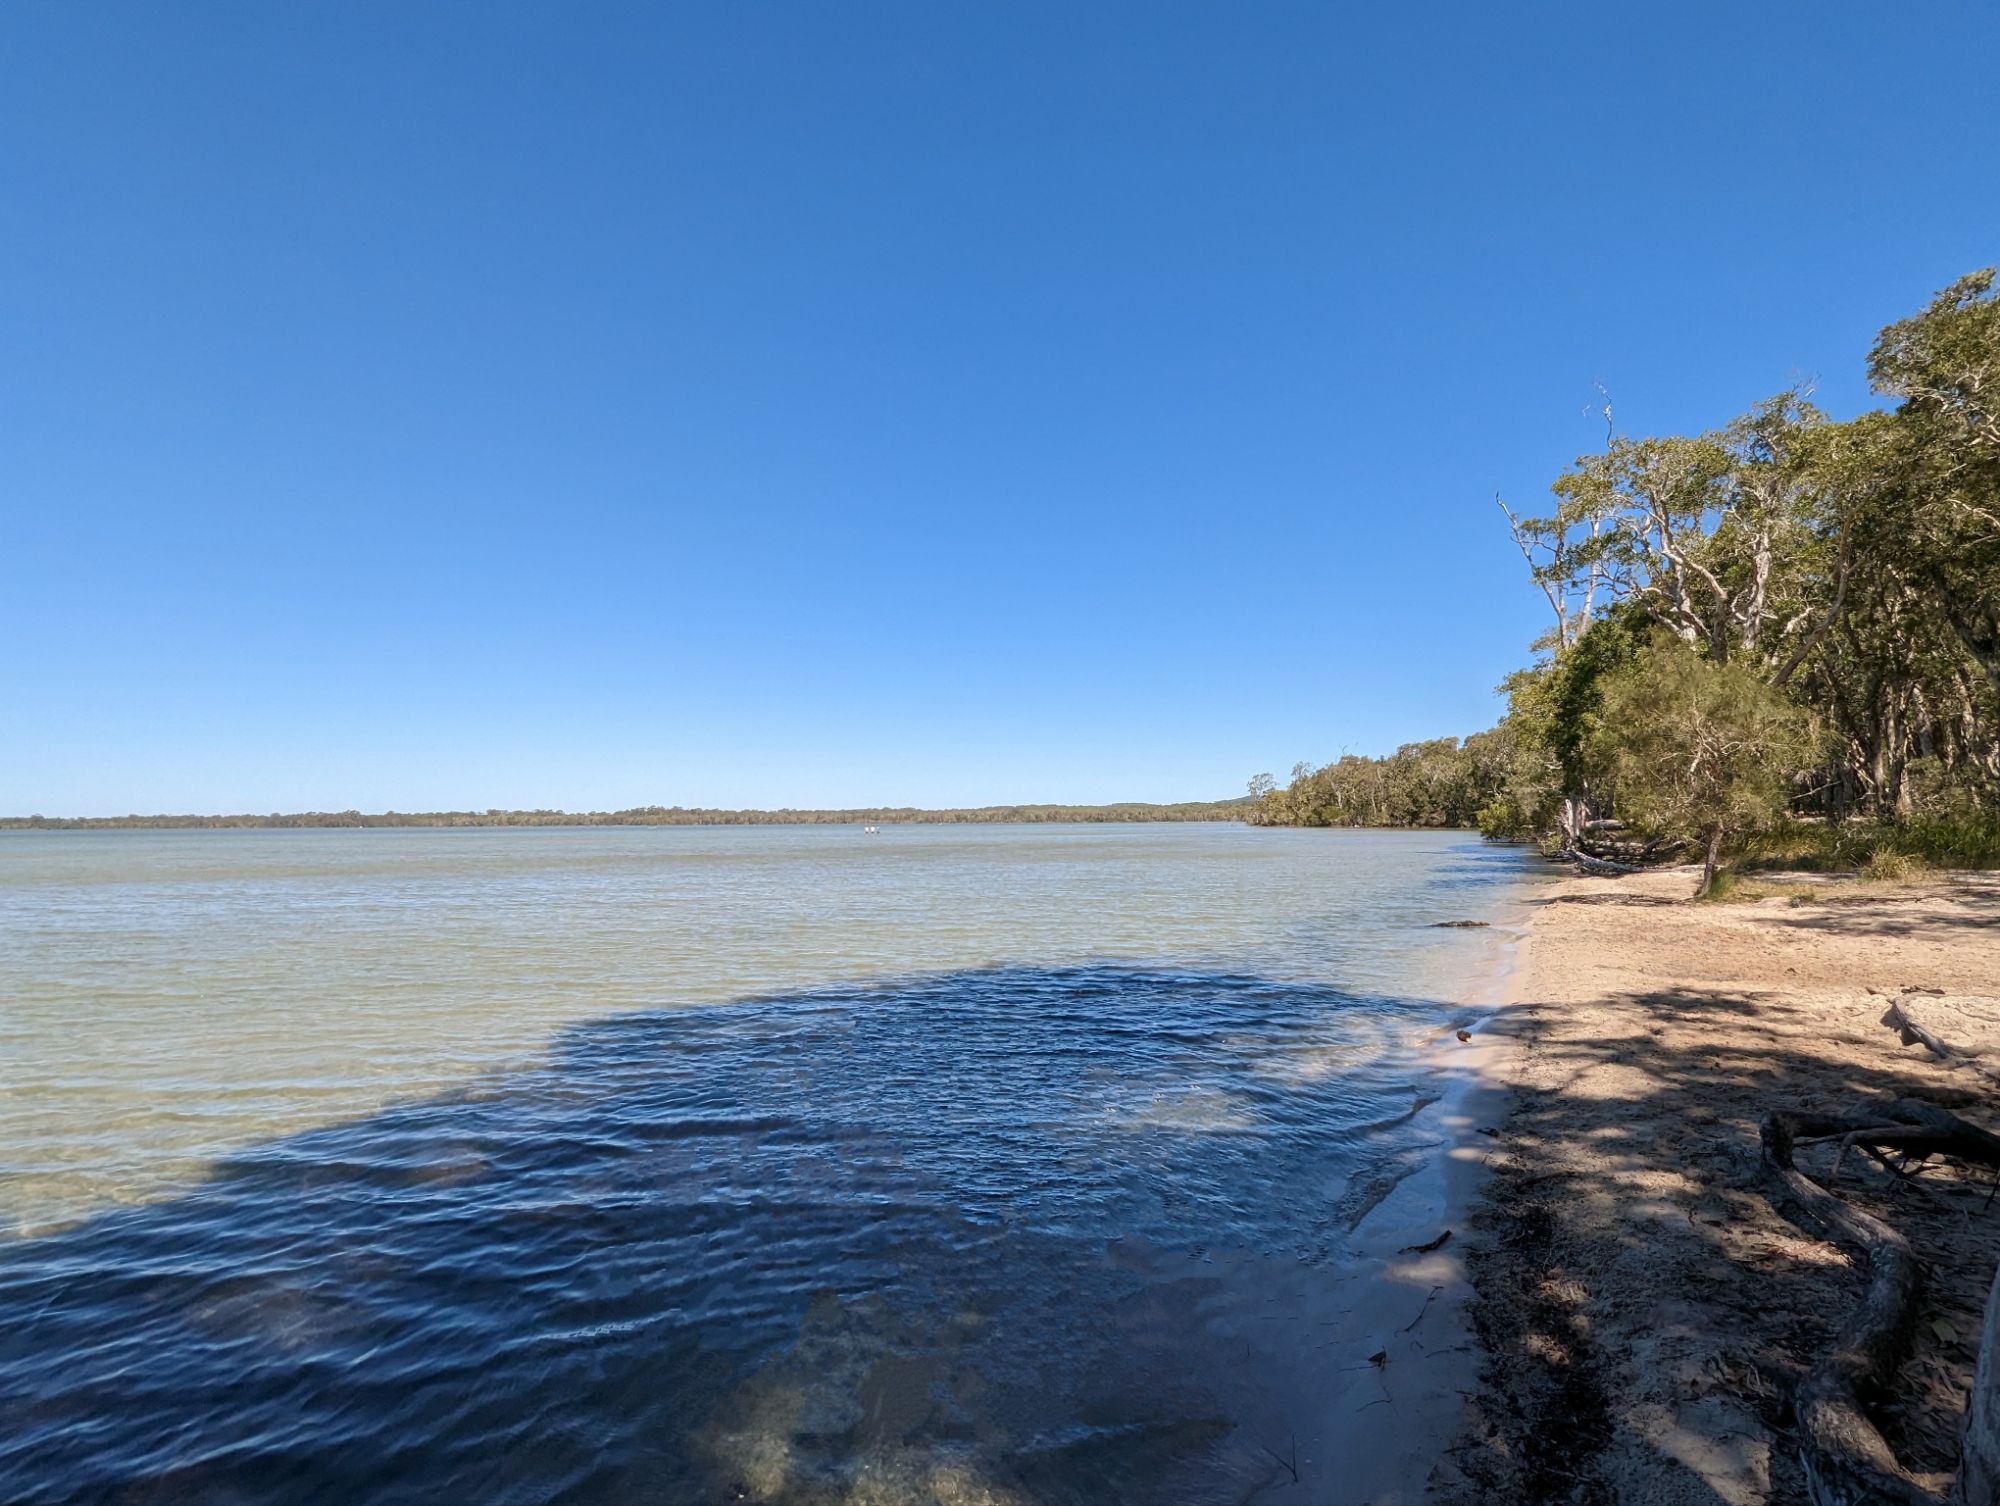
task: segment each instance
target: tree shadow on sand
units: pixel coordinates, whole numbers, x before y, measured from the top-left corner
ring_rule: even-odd
[[[1474,1263],[1478,1327],[1492,1354],[1484,1433],[1458,1451],[1466,1477],[1456,1501],[1610,1503],[1639,1493],[1666,1504],[1805,1499],[1789,1407],[1791,1389],[1860,1302],[1867,1278],[1861,1261],[1783,1218],[1758,1165],[1758,1120],[1771,1109],[1845,1114],[1901,1096],[1924,1097],[1993,1124],[1991,1097],[1911,1051],[1874,1023],[1882,1002],[1859,997],[1851,1027],[1830,1035],[1826,1017],[1776,997],[1703,986],[1617,995],[1617,1031],[1580,1029],[1550,1018],[1530,1032],[1540,1071],[1508,1126]],[[1886,1167],[1858,1153],[1843,1158],[1831,1143],[1798,1153],[1802,1170],[1910,1236],[1928,1272],[1914,1347],[1876,1415],[1901,1460],[1917,1471],[1950,1472],[2000,1233],[1990,1174],[1939,1162],[1918,1168]]]
[[[1426,1000],[1362,999],[1253,977],[1104,968],[992,970],[593,1020],[570,1028],[536,1068],[245,1150],[181,1195],[0,1248],[0,1498],[10,1502],[795,1501],[904,1498],[966,1502],[1239,1498],[1274,1470],[1269,1448],[1242,1420],[1271,1412],[1260,1353],[1205,1332],[1203,1311],[1217,1281],[1189,1257],[1216,1243],[1312,1262],[1343,1254],[1342,1193],[1434,1141],[1410,1067],[1376,1060],[1388,1034],[1437,1023],[1443,1007]]]

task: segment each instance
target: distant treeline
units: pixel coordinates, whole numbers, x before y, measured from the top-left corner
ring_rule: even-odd
[[[1304,762],[1294,767],[1290,785],[1280,788],[1268,774],[1251,782],[1251,823],[1272,825],[1459,828],[1476,826],[1481,812],[1505,790],[1511,766],[1511,738],[1505,725],[1463,740],[1448,737],[1405,745],[1387,757],[1346,756],[1318,769]]]
[[[572,812],[545,810],[362,813],[358,811],[220,815],[133,815],[110,817],[0,817],[0,829],[60,830],[158,828],[290,828],[715,826],[732,825],[1085,823],[1093,822],[1242,821],[1253,804],[1247,796],[1225,801],[1166,804],[1122,803],[1102,806],[1020,805],[957,809],[865,808],[830,810],[738,810],[652,806],[612,812]]]

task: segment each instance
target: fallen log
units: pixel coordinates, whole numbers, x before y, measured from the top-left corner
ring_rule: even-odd
[[[1930,1149],[1978,1164],[2000,1167],[2000,1135],[1986,1130],[1926,1100],[1899,1097],[1887,1109],[1889,1118],[1927,1133],[1928,1140],[1905,1140],[1906,1145],[1923,1145]]]
[[[1908,1241],[1897,1230],[1818,1187],[1793,1165],[1793,1147],[1800,1137],[1863,1135],[1881,1126],[1848,1118],[1826,1118],[1774,1112],[1761,1125],[1762,1162],[1782,1207],[1796,1219],[1863,1252],[1868,1262],[1869,1286],[1860,1308],[1839,1331],[1833,1351],[1814,1365],[1798,1386],[1794,1404],[1809,1495],[1816,1506],[1853,1506],[1880,1499],[1912,1506],[1936,1506],[1938,1497],[1906,1472],[1860,1405],[1859,1390],[1885,1380],[1900,1358],[1913,1322],[1920,1271]]]
[[[1633,842],[1618,843],[1595,841],[1578,841],[1574,850],[1585,855],[1613,861],[1643,861],[1650,850],[1648,844]]]
[[[1631,840],[1611,841],[1586,837],[1577,839],[1572,849],[1589,855],[1620,859],[1651,861],[1679,853],[1688,845],[1683,839],[1656,839],[1645,841]]]
[[[1989,1292],[1975,1374],[1961,1444],[1961,1461],[1952,1499],[1961,1506],[1990,1506],[2000,1499],[2000,1270]],[[2000,1081],[2000,1073],[1980,1055],[1944,1040],[1920,1021],[1913,1000],[1935,991],[1907,988],[1885,1011],[1880,1023],[1896,1031],[1903,1045],[1920,1044],[1942,1062],[1976,1073],[1990,1081]]]
[[[1820,1187],[1796,1168],[1792,1153],[1800,1142],[1828,1141],[1951,1155],[1978,1164],[2000,1168],[2000,1137],[1923,1100],[1899,1099],[1874,1114],[1833,1116],[1772,1112],[1761,1122],[1762,1165],[1780,1206],[1797,1220],[1862,1253],[1870,1281],[1862,1304],[1839,1331],[1833,1350],[1812,1367],[1797,1388],[1794,1405],[1809,1499],[1817,1506],[1860,1506],[1881,1501],[1904,1506],[1937,1506],[1943,1481],[1915,1476],[1902,1466],[1861,1405],[1861,1394],[1887,1385],[1910,1339],[1921,1272],[1910,1243],[1896,1229]],[[1993,1482],[2000,1473],[2000,1361],[1993,1352],[2000,1315],[2000,1281],[1989,1304],[1955,1498],[1969,1506],[1993,1506]]]
[[[1627,876],[1645,871],[1641,866],[1595,858],[1581,852],[1571,851],[1568,858],[1586,874],[1599,877],[1616,877]]]
[[[1602,876],[1610,876],[1641,872],[1652,866],[1680,855],[1688,844],[1678,838],[1658,838],[1646,841],[1628,840],[1606,840],[1580,835],[1567,843],[1556,855],[1558,860],[1574,862],[1586,872]]]

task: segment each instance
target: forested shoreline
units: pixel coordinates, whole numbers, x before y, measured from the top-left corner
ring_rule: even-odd
[[[648,807],[609,812],[572,813],[559,810],[502,810],[405,813],[319,812],[225,815],[170,815],[98,817],[0,817],[0,829],[27,830],[146,829],[481,827],[578,827],[869,824],[1005,824],[1186,821],[1241,821],[1252,803],[1247,796],[1224,801],[1157,804],[1134,802],[1095,806],[1045,804],[936,809],[902,807],[778,810]]]
[[[1480,815],[1506,787],[1512,764],[1511,742],[1505,725],[1462,740],[1450,737],[1406,744],[1384,758],[1347,755],[1327,766],[1295,765],[1289,785],[1277,786],[1269,774],[1251,780],[1250,795],[1257,802],[1250,818],[1257,825],[1471,828],[1478,826]]]
[[[1314,825],[1475,825],[1492,837],[1537,839],[1557,854],[1638,859],[1693,851],[1705,859],[1704,890],[1729,854],[1856,862],[1919,858],[1972,865],[2000,862],[2000,308],[1991,269],[1960,279],[1913,316],[1883,329],[1867,359],[1871,385],[1895,406],[1832,422],[1800,387],[1777,394],[1711,433],[1633,439],[1617,434],[1608,397],[1606,449],[1578,460],[1552,484],[1553,510],[1535,517],[1500,508],[1553,619],[1536,662],[1507,679],[1508,713],[1498,726],[1468,739],[1409,744],[1390,757],[1298,766],[1284,788],[1264,774],[1251,782],[1257,822]]]

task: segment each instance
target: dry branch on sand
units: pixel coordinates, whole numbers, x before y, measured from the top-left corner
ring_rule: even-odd
[[[1922,1044],[1934,1056],[1945,1063],[1975,1072],[1993,1082],[2000,1082],[2000,1070],[1979,1053],[1966,1047],[1949,1043],[1919,1021],[1917,1000],[1924,996],[1938,996],[1935,990],[1906,988],[1900,997],[1891,1002],[1879,1023],[1897,1031],[1904,1045]]]
[[[1871,1114],[1830,1116],[1772,1112],[1762,1122],[1762,1161],[1780,1202],[1796,1219],[1860,1250],[1868,1261],[1869,1285],[1861,1305],[1841,1330],[1832,1351],[1815,1363],[1797,1388],[1794,1405],[1809,1496],[1817,1506],[1859,1506],[1890,1501],[1900,1506],[1936,1506],[1948,1481],[1913,1474],[1902,1466],[1862,1406],[1862,1394],[1886,1386],[1911,1337],[1921,1270],[1907,1238],[1884,1221],[1852,1206],[1799,1172],[1792,1157],[1796,1144],[1813,1139],[1903,1150],[1907,1159],[1939,1153],[2000,1171],[2000,1138],[1927,1101],[1902,1098]],[[1993,1501],[1993,1477],[1985,1462],[2000,1457],[2000,1439],[1990,1429],[2000,1417],[2000,1375],[1990,1343],[1980,1355],[1956,1498],[1968,1505]],[[1989,1302],[1986,1329],[1989,1341],[1999,1318]]]
[[[1885,1388],[1910,1339],[1922,1271],[1907,1239],[1892,1226],[1851,1205],[1807,1178],[1793,1163],[1795,1145],[1838,1138],[1842,1148],[1827,1182],[1837,1179],[1841,1157],[1856,1144],[1878,1155],[1893,1148],[1903,1153],[1903,1169],[1934,1154],[1993,1169],[2000,1188],[2000,1137],[1924,1100],[1900,1098],[1872,1114],[1833,1116],[1772,1112],[1762,1122],[1762,1163],[1783,1207],[1803,1221],[1860,1249],[1868,1261],[1869,1285],[1862,1303],[1842,1329],[1832,1351],[1815,1364],[1798,1387],[1795,1399],[1803,1467],[1814,1506],[1855,1506],[1878,1501],[1934,1506],[1947,1487],[1962,1506],[1990,1506],[2000,1494],[2000,1272],[1996,1274],[1988,1302],[1956,1481],[1921,1477],[1905,1469],[1863,1409],[1862,1394]],[[1919,998],[1939,995],[1939,990],[1906,988],[1880,1018],[1906,1045],[1921,1044],[1937,1059],[1995,1082],[2000,1073],[1978,1053],[1950,1042],[1919,1020]]]

